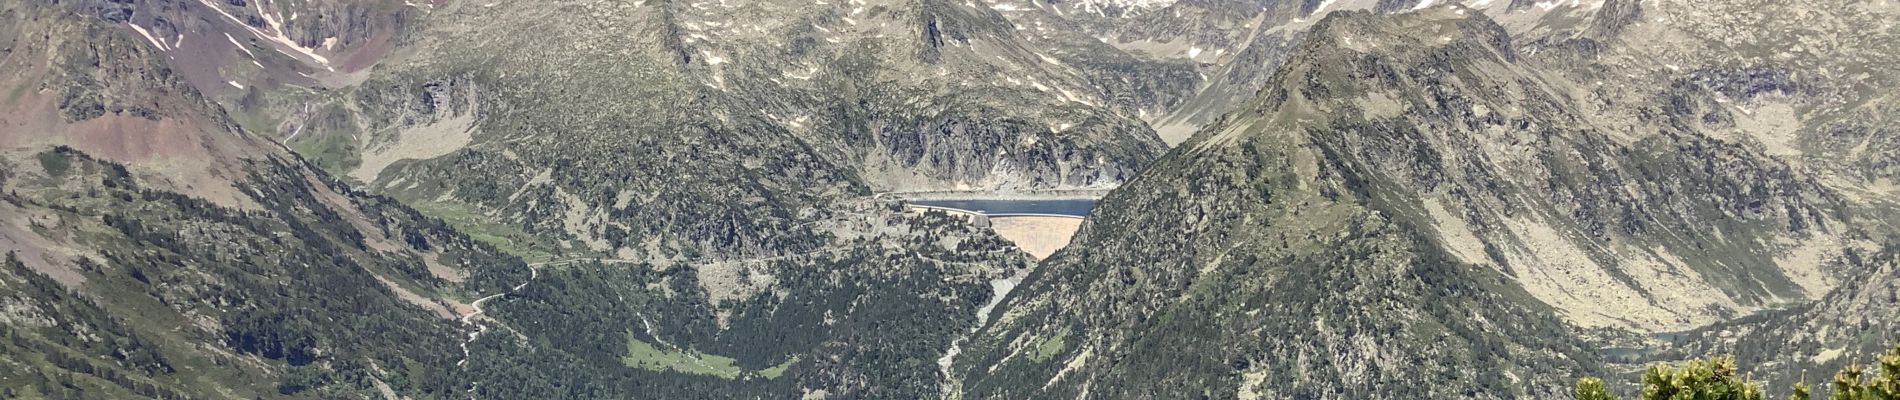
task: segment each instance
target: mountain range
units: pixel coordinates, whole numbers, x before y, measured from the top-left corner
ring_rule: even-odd
[[[1895,304],[1900,148],[1895,116],[1900,5],[1890,1],[1428,0],[697,0],[95,0],[0,3],[0,316],[0,398],[1565,398],[1578,376],[1637,375],[1645,364],[1727,353],[1774,388],[1819,378],[1900,341]],[[1044,259],[1028,256],[980,222],[904,206],[908,192],[1058,193],[1106,192],[1067,247]]]

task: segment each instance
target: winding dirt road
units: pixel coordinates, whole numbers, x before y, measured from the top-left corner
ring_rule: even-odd
[[[538,277],[539,267],[547,263],[528,264],[531,274],[529,280],[521,283],[504,292],[495,294],[477,299],[470,304],[472,311],[459,319],[465,325],[474,325],[477,329],[470,333],[467,339],[462,342],[460,346],[463,353],[462,359],[458,361],[457,366],[464,366],[470,354],[468,345],[489,329],[487,325],[474,323],[474,319],[485,313],[481,306],[484,302],[510,294],[520,290]]]

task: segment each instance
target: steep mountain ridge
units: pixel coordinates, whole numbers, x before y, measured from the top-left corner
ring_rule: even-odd
[[[1568,333],[1572,328],[1497,268],[1463,261],[1436,246],[1428,227],[1391,210],[1389,200],[1367,196],[1361,190],[1376,183],[1325,147],[1350,131],[1330,130],[1326,121],[1351,114],[1323,114],[1315,103],[1335,101],[1308,72],[1343,70],[1295,67],[1283,70],[1275,80],[1287,88],[1256,103],[1259,111],[1232,115],[1164,158],[1153,170],[1107,197],[1072,246],[1045,263],[998,310],[995,322],[974,338],[958,368],[968,397],[1344,397],[1549,396],[1564,391],[1563,378],[1593,369],[1595,355]],[[1382,19],[1362,13],[1336,13],[1316,28],[1316,36],[1379,43],[1429,28],[1454,36],[1451,41],[1409,47],[1394,43],[1380,51],[1353,52],[1314,41],[1303,48],[1296,65],[1332,65],[1335,56],[1397,59],[1361,65],[1408,65],[1416,59],[1399,56],[1468,51],[1498,52],[1500,29],[1484,20],[1455,17],[1451,8]]]
[[[1834,191],[1858,216],[1847,228],[1863,232],[1865,237],[1826,257],[1794,257],[1781,262],[1824,264],[1843,273],[1837,287],[1815,301],[1649,340],[1638,361],[1683,359],[1701,354],[1733,353],[1748,367],[1742,371],[1778,387],[1800,381],[1825,389],[1828,372],[1886,349],[1893,341],[1893,266],[1894,206],[1884,147],[1891,145],[1884,109],[1891,109],[1889,90],[1900,76],[1888,66],[1871,60],[1891,58],[1892,18],[1900,9],[1884,2],[1863,2],[1843,5],[1806,2],[1722,1],[1688,8],[1654,2],[1614,1],[1619,18],[1603,18],[1614,23],[1593,28],[1594,37],[1607,44],[1595,58],[1626,75],[1661,76],[1674,93],[1695,93],[1699,100],[1670,100],[1676,109],[1694,109],[1702,121],[1688,124],[1715,138],[1772,157]],[[1623,102],[1623,97],[1605,95],[1601,102]]]
[[[1900,33],[1891,21],[1900,13],[1900,6],[1882,2],[1857,2],[1847,6],[1810,2],[1771,2],[1723,1],[1703,7],[1671,7],[1643,2],[1625,2],[1631,14],[1642,18],[1631,21],[1621,37],[1629,43],[1613,55],[1628,68],[1668,69],[1684,76],[1685,84],[1711,92],[1729,123],[1714,130],[1728,140],[1744,143],[1799,167],[1814,171],[1824,182],[1857,202],[1893,212],[1895,142],[1891,126],[1894,104],[1890,89],[1900,84],[1900,72],[1884,61],[1900,51],[1893,43]],[[1738,33],[1733,26],[1760,27],[1746,34]],[[1890,217],[1883,224],[1894,227]]]
[[[477,241],[390,199],[358,192],[250,131],[179,74],[177,54],[144,41],[136,30],[77,8],[8,4],[0,15],[19,23],[4,35],[8,74],[4,143],[5,220],[0,238],[12,251],[0,279],[0,302],[7,304],[5,361],[26,367],[5,373],[9,397],[461,397],[580,397],[676,394],[784,397],[804,393],[903,398],[930,397],[940,389],[933,359],[973,323],[975,309],[992,295],[986,281],[1026,268],[1026,258],[991,233],[975,230],[941,214],[914,215],[888,201],[848,196],[865,188],[812,156],[773,147],[794,141],[699,126],[705,136],[661,139],[662,148],[591,135],[544,136],[541,146],[565,139],[596,161],[638,150],[657,157],[625,171],[649,174],[646,181],[624,182],[605,201],[622,203],[620,218],[653,218],[651,236],[707,239],[708,246],[672,253],[680,258],[619,259],[607,253],[545,264],[535,273],[489,244],[513,245],[512,238],[476,229]],[[409,107],[348,110],[334,114],[346,120],[363,113],[389,126],[467,124],[480,99],[500,96],[473,71],[454,80],[421,83],[423,95],[409,98],[399,85],[352,92],[366,103],[400,98]],[[589,125],[529,107],[501,120],[526,128]],[[798,220],[764,228],[731,229],[732,216]],[[716,158],[735,168],[770,169],[780,180],[703,168]],[[720,117],[705,113],[656,122],[669,127],[719,123]],[[531,195],[569,199],[547,173]],[[608,164],[581,175],[560,175],[560,184],[577,185],[619,165]],[[762,165],[735,159],[734,149],[777,158]],[[651,208],[675,206],[728,213],[711,217]],[[61,338],[60,330],[101,332],[97,340]],[[717,204],[729,190],[751,190],[736,203]],[[718,180],[695,182],[672,171],[688,171]],[[702,89],[684,80],[665,95]],[[548,161],[549,168],[571,168],[571,161]],[[579,97],[597,107],[612,99]],[[672,221],[690,221],[704,228],[681,228]],[[479,295],[484,316],[472,315]],[[567,222],[537,214],[533,221]]]
[[[603,77],[630,77],[659,86],[681,84],[690,97],[704,97],[704,110],[725,118],[751,119],[797,135],[829,162],[853,169],[879,188],[1011,187],[1036,188],[1113,186],[1157,151],[1152,136],[1137,123],[1099,109],[1104,97],[1062,65],[1051,63],[1014,37],[1005,20],[955,2],[907,1],[789,7],[768,2],[696,8],[680,3],[641,4],[602,2],[445,8],[431,16],[443,34],[419,44],[421,57],[455,58],[458,52],[477,51],[493,65],[524,62],[530,56],[543,62],[561,60],[560,65],[538,65],[540,74],[584,70],[601,55],[645,72],[602,70]],[[586,22],[553,26],[541,34],[570,34],[590,44],[580,49],[539,49],[516,38],[493,36],[492,42],[465,40],[463,22],[497,19],[521,21],[525,27],[579,16]],[[441,60],[421,60],[420,68],[444,64]],[[641,32],[635,37],[609,37],[616,32]],[[990,82],[997,75],[1011,76],[1008,82]],[[626,59],[628,50],[645,55]]]
[[[484,305],[508,334],[484,334],[472,343],[468,366],[476,395],[487,398],[636,396],[645,395],[784,397],[808,393],[885,398],[933,397],[940,388],[934,359],[974,322],[975,308],[992,295],[986,282],[1024,269],[1027,259],[991,233],[956,224],[949,216],[909,214],[871,192],[914,188],[993,187],[1006,182],[1024,188],[1112,187],[1162,147],[1139,123],[1096,108],[1100,98],[1011,38],[993,17],[947,1],[907,1],[822,4],[572,1],[566,2],[449,3],[431,9],[415,40],[357,84],[322,90],[272,92],[265,110],[284,111],[279,137],[328,169],[404,201],[511,252],[550,263],[530,286]],[[975,80],[1008,72],[1016,83]]]
[[[1335,12],[1319,22],[1251,104],[1212,123],[1103,202],[1070,249],[1053,257],[1000,307],[995,322],[976,336],[957,369],[970,397],[1207,396],[1515,397],[1561,393],[1564,387],[1535,384],[1601,366],[1581,341],[1687,329],[1820,299],[1862,271],[1851,261],[1884,235],[1879,211],[1821,181],[1831,178],[1725,136],[1720,94],[1684,75],[1630,69],[1590,35],[1613,34],[1638,12],[1613,1],[1580,29],[1518,37],[1474,8],[1448,4],[1385,17],[1363,11]],[[1378,328],[1335,325],[1340,316],[1378,315]],[[1398,363],[1399,356],[1453,358]],[[1315,285],[1355,294],[1308,292]]]
[[[1798,301],[1825,293],[1835,276],[1808,263],[1783,263],[1762,255],[1837,250],[1856,233],[1846,225],[1846,204],[1832,191],[1769,157],[1705,137],[1664,110],[1635,101],[1592,110],[1571,101],[1574,85],[1537,59],[1520,59],[1502,29],[1479,39],[1492,42],[1489,50],[1468,49],[1443,53],[1410,53],[1390,45],[1431,41],[1458,42],[1460,38],[1422,26],[1408,36],[1313,38],[1308,45],[1380,54],[1370,59],[1301,60],[1315,67],[1290,65],[1282,71],[1307,74],[1307,86],[1285,95],[1299,113],[1364,115],[1366,122],[1329,122],[1333,131],[1358,133],[1317,139],[1320,146],[1368,181],[1363,196],[1389,196],[1390,211],[1436,227],[1441,244],[1468,263],[1495,263],[1514,274],[1532,292],[1582,325],[1666,330],[1704,324],[1731,313],[1744,313],[1787,299]],[[1604,115],[1637,115],[1620,126],[1600,123]],[[1343,73],[1320,72],[1319,65],[1353,65]],[[1381,65],[1384,59],[1415,60],[1420,64]],[[1740,247],[1740,252],[1709,251],[1718,246]],[[1566,291],[1584,289],[1606,291],[1579,295]],[[1676,193],[1699,193],[1702,198],[1680,198]],[[1608,308],[1604,301],[1628,301]],[[1596,315],[1600,307],[1618,312]],[[1736,221],[1726,226],[1706,221]]]
[[[493,226],[473,229],[520,242],[538,252],[583,252],[628,258],[696,247],[695,251],[757,253],[784,245],[750,242],[806,220],[832,202],[877,191],[968,189],[1032,190],[1115,187],[1161,151],[1163,145],[1140,121],[1116,111],[1124,98],[1091,83],[1100,77],[1047,56],[1018,37],[1009,23],[989,10],[933,0],[794,5],[765,2],[720,5],[662,2],[451,3],[429,8],[420,34],[362,83],[326,90],[281,90],[262,95],[257,107],[235,106],[267,116],[246,126],[277,132],[286,143],[330,170],[449,218],[480,215]],[[771,200],[766,203],[704,204],[687,201],[730,190],[714,197]],[[674,219],[699,226],[669,227]]]
[[[1242,0],[1194,0],[1170,2],[1135,12],[1111,12],[1086,2],[1044,2],[1000,0],[989,5],[1020,25],[1037,27],[1029,37],[1042,40],[1044,47],[1056,48],[1075,47],[1074,40],[1061,40],[1069,35],[1093,38],[1082,42],[1108,44],[1140,61],[1160,65],[1189,67],[1198,71],[1196,87],[1171,86],[1159,107],[1141,109],[1140,115],[1171,145],[1185,140],[1197,130],[1235,108],[1246,105],[1264,85],[1315,22],[1336,11],[1367,10],[1381,14],[1410,12],[1438,4],[1461,4],[1489,15],[1519,39],[1575,33],[1593,25],[1603,1],[1510,2],[1482,1],[1447,2],[1406,0],[1272,1]],[[1046,24],[1060,29],[1041,29]]]
[[[144,35],[83,4],[0,3],[0,48],[6,48],[0,110],[0,239],[7,251],[1,276],[0,357],[11,367],[0,373],[7,397],[58,398],[321,396],[438,396],[465,390],[453,367],[460,330],[453,318],[470,294],[495,290],[528,274],[520,261],[460,234],[389,199],[356,192],[307,165],[281,147],[243,131],[165,62],[165,49],[150,45]]]
[[[137,2],[94,1],[77,3],[82,11],[131,30],[160,52],[186,80],[205,95],[227,102],[257,101],[258,94],[285,87],[311,87],[332,86],[360,80],[368,68],[388,57],[411,34],[416,22],[437,2],[414,3],[389,0],[271,0],[249,1],[166,0]]]

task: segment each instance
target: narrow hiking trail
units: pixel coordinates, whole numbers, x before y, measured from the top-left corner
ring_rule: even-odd
[[[485,311],[481,308],[484,302],[510,294],[520,290],[537,278],[540,267],[547,263],[528,264],[530,271],[530,278],[504,292],[491,295],[477,299],[470,304],[472,311],[459,319],[465,325],[472,325],[476,327],[460,345],[463,355],[462,359],[457,362],[458,367],[466,364],[470,355],[468,345],[474,341],[489,329],[488,325],[475,323],[475,319],[482,316]]]
[[[457,367],[465,367],[471,354],[469,345],[490,329],[488,325],[477,323],[476,319],[486,313],[481,304],[487,301],[502,297],[519,291],[538,278],[539,268],[549,265],[576,261],[574,260],[557,261],[525,264],[530,268],[530,278],[514,286],[504,292],[482,297],[470,303],[471,312],[461,317],[460,321],[465,325],[473,325],[476,329],[459,345],[463,354],[462,358],[456,363]],[[480,382],[472,382],[467,392],[472,400],[476,398],[474,394]]]

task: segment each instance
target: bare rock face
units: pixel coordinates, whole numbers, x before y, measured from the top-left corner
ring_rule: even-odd
[[[463,333],[450,306],[471,294],[495,291],[529,274],[522,262],[390,199],[352,190],[270,141],[247,133],[173,67],[168,47],[177,42],[126,25],[154,21],[143,3],[89,3],[0,2],[1,92],[9,93],[0,108],[0,218],[0,330],[7,337],[0,349],[13,366],[0,373],[7,398],[159,398],[264,397],[374,391],[376,386],[408,395],[462,391],[466,384],[450,377]],[[379,365],[380,371],[355,370],[351,365]],[[334,378],[360,372],[363,380]]]
[[[760,2],[703,8],[669,3],[574,2],[570,4],[412,5],[423,16],[401,58],[325,90],[279,90],[224,97],[225,103],[261,116],[246,126],[276,135],[329,170],[403,199],[494,216],[520,235],[541,235],[542,249],[610,254],[694,251],[757,253],[789,245],[778,232],[806,217],[749,208],[768,203],[790,210],[822,208],[839,199],[884,191],[1106,189],[1124,183],[1165,148],[1126,105],[1151,103],[1150,96],[1124,96],[1125,91],[1145,91],[1143,84],[1098,87],[1111,65],[1145,66],[1107,52],[1088,66],[1072,66],[1027,42],[996,11],[950,1],[815,5]],[[694,201],[709,195],[731,202]]]
[[[1605,365],[1583,341],[1687,330],[1814,301],[1862,294],[1856,281],[1877,270],[1860,260],[1891,231],[1884,202],[1855,195],[1866,186],[1824,168],[1794,152],[1763,146],[1760,125],[1785,123],[1754,114],[1777,101],[1832,101],[1820,81],[1793,78],[1800,62],[1740,68],[1709,64],[1639,65],[1637,56],[1657,49],[1616,38],[1665,30],[1655,11],[1613,2],[1561,32],[1513,28],[1524,21],[1450,4],[1385,17],[1366,12],[1336,12],[1320,20],[1254,99],[1201,129],[1133,182],[1107,197],[1071,247],[1048,261],[1001,306],[995,323],[976,335],[957,368],[966,395],[987,398],[1035,396],[1177,397],[1212,392],[1242,397],[1537,397],[1561,394],[1566,386],[1490,382],[1559,382]],[[1829,120],[1813,114],[1792,116],[1794,126]],[[1881,346],[1866,340],[1844,348],[1856,352]],[[1491,348],[1512,348],[1511,356],[1486,357]]]
[[[1628,104],[1626,109],[1582,110],[1563,95],[1564,78],[1512,70],[1524,65],[1555,70],[1512,50],[1503,27],[1473,21],[1401,27],[1406,35],[1346,34],[1312,38],[1307,49],[1338,49],[1288,64],[1282,76],[1304,78],[1292,85],[1262,93],[1268,110],[1289,109],[1311,114],[1326,133],[1308,137],[1332,165],[1324,169],[1352,183],[1338,190],[1392,204],[1391,213],[1417,218],[1419,226],[1432,226],[1446,248],[1465,262],[1496,265],[1518,277],[1528,290],[1583,326],[1665,331],[1683,329],[1768,307],[1786,299],[1808,299],[1828,291],[1839,272],[1749,254],[1836,253],[1848,234],[1845,202],[1825,187],[1776,159],[1699,133],[1698,92],[1677,88],[1655,94],[1671,100],[1661,105]],[[1638,115],[1621,126],[1596,123],[1613,112]],[[1315,32],[1330,29],[1357,32],[1348,26],[1322,24]],[[1334,24],[1369,25],[1367,19],[1342,19]],[[1359,115],[1322,122],[1320,115]],[[1436,50],[1424,50],[1433,41],[1450,44]]]
[[[1771,3],[1719,2],[1702,7],[1676,7],[1648,2],[1616,3],[1622,35],[1604,39],[1622,45],[1607,50],[1600,58],[1625,70],[1657,70],[1671,88],[1668,102],[1677,122],[1733,147],[1761,154],[1786,165],[1786,174],[1810,177],[1854,218],[1828,227],[1843,239],[1835,246],[1804,245],[1776,255],[1779,266],[1819,265],[1838,277],[1827,292],[1808,291],[1812,301],[1791,302],[1780,309],[1721,322],[1652,342],[1647,356],[1632,361],[1680,359],[1700,354],[1730,353],[1754,368],[1746,372],[1779,387],[1801,381],[1825,388],[1826,373],[1889,348],[1895,340],[1892,314],[1894,211],[1891,160],[1893,140],[1890,131],[1891,89],[1900,75],[1887,63],[1871,61],[1893,55],[1891,20],[1900,10],[1888,4],[1834,5],[1800,1]],[[1748,204],[1765,203],[1760,196],[1750,196]],[[1621,97],[1604,95],[1605,103]],[[1755,193],[1780,191],[1751,189]]]

